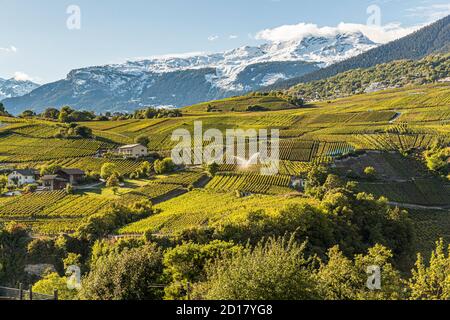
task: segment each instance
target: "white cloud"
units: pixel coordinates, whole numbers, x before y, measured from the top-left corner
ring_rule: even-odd
[[[23,72],[18,71],[14,73],[14,79],[18,81],[33,81],[33,78],[28,75],[27,74]]]
[[[361,32],[368,38],[377,43],[386,43],[403,37],[420,28],[422,26],[402,27],[400,23],[392,23],[382,26],[347,23],[342,22],[335,27],[319,27],[318,25],[309,23],[301,23],[294,25],[285,25],[271,29],[265,29],[256,34],[256,39],[264,40],[273,42],[295,40],[301,40],[306,37],[313,36],[326,36],[324,37],[334,36],[340,33],[351,32]]]
[[[230,34],[229,39],[234,40],[232,39],[236,39],[239,37],[236,35],[231,35]]]
[[[220,36],[214,35],[210,36],[208,38],[209,41],[214,41],[220,38],[218,37]]]
[[[409,16],[416,17],[420,17],[424,19],[428,22],[433,22],[440,19],[450,15],[450,3],[448,4],[435,4],[428,6],[419,6],[408,9],[406,11],[410,12]]]
[[[10,47],[0,47],[0,52],[11,53],[15,53],[19,50],[17,48],[13,46],[8,46]]]

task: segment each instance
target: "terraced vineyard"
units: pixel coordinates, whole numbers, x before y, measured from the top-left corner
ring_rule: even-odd
[[[237,198],[234,192],[230,193],[218,193],[207,190],[196,190],[168,201],[155,207],[162,212],[143,220],[120,229],[119,233],[124,234],[131,234],[142,233],[148,231],[158,233],[171,233],[198,226],[212,225],[221,221],[227,220],[239,219],[251,211],[264,210],[268,213],[275,213],[279,210],[290,204],[302,204],[308,201],[300,198],[288,198],[281,196],[271,196],[257,195],[241,198]]]
[[[66,234],[70,234],[76,231],[78,227],[82,224],[82,219],[61,219],[41,219],[32,221],[28,220],[22,221],[18,220],[20,223],[26,225],[31,230],[33,234],[53,236],[56,236],[63,233]]]
[[[272,176],[267,176],[251,173],[243,174],[224,173],[215,176],[206,188],[218,192],[242,191],[252,193],[266,194],[279,190],[277,191],[283,190],[289,192],[289,188],[291,180],[290,176],[284,176],[280,175]],[[284,187],[284,189],[280,189],[270,188],[274,186],[279,187]]]
[[[0,217],[15,217],[13,218],[33,217],[38,215],[46,208],[54,204],[63,199],[67,194],[63,191],[59,191],[55,192],[47,192],[28,194],[13,198],[1,204],[0,209]]]
[[[68,218],[80,218],[88,216],[99,212],[105,208],[108,204],[112,203],[111,199],[105,198],[103,197],[79,195],[67,195],[60,201],[48,206],[39,214],[36,216],[43,216],[49,218],[53,217]]]
[[[117,201],[118,203],[128,205],[145,199],[148,200],[153,201],[157,200],[162,197],[166,196],[174,192],[183,193],[183,189],[181,185],[177,184],[160,183],[156,182],[150,182],[149,184],[143,187],[139,188],[120,197]]]
[[[187,187],[191,185],[195,185],[200,180],[205,177],[205,173],[196,171],[189,171],[185,172],[177,173],[166,176],[161,176],[157,177],[157,182],[163,184],[175,184],[180,185],[184,187]]]
[[[359,186],[361,190],[378,196],[387,196],[390,201],[401,203],[422,205],[429,206],[450,206],[450,189],[444,186],[441,182],[430,179],[416,179],[415,181],[382,183],[360,183]]]
[[[0,197],[0,220],[19,219],[32,228],[34,232],[51,234],[74,231],[82,219],[100,211],[112,202],[126,204],[146,199],[156,202],[163,213],[124,228],[120,232],[129,233],[146,231],[165,232],[179,231],[185,227],[219,222],[258,208],[279,208],[282,204],[304,200],[288,200],[283,197],[294,192],[290,187],[292,176],[306,176],[316,164],[336,164],[336,170],[344,175],[353,170],[361,180],[360,189],[379,196],[386,195],[391,201],[436,207],[449,205],[449,187],[433,179],[433,175],[404,159],[400,152],[429,147],[437,138],[450,143],[450,105],[448,97],[449,84],[405,88],[361,95],[325,102],[318,102],[302,108],[295,108],[284,100],[269,98],[261,100],[270,111],[260,112],[247,112],[247,106],[262,97],[244,97],[221,100],[213,103],[214,112],[206,112],[209,103],[185,108],[183,117],[141,120],[95,121],[79,123],[93,129],[94,139],[57,139],[54,135],[60,131],[61,124],[43,120],[0,117],[0,169],[33,168],[54,164],[67,168],[75,168],[98,173],[105,162],[115,163],[119,173],[126,177],[137,170],[143,162],[134,160],[97,158],[99,149],[111,149],[123,144],[134,143],[136,137],[143,135],[150,139],[149,150],[159,152],[162,157],[170,156],[171,150],[178,142],[171,140],[174,129],[185,129],[193,135],[194,123],[201,121],[203,133],[209,129],[216,129],[223,133],[228,129],[277,129],[281,131],[279,173],[273,177],[261,176],[261,165],[242,166],[237,163],[220,165],[217,175],[205,186],[207,179],[201,168],[181,168],[185,170],[166,176],[156,176],[122,188],[115,194],[112,190],[100,186],[98,190],[70,195],[60,192],[28,194],[14,198]],[[372,166],[377,170],[377,181],[364,181],[364,168]],[[364,157],[354,155],[357,150],[373,150],[377,155]],[[210,142],[197,137],[191,144],[206,147]],[[236,198],[236,191],[254,196]],[[202,187],[206,190],[187,191],[193,187]]]
[[[417,251],[426,254],[435,248],[436,239],[443,238],[445,241],[450,242],[450,210],[445,211],[439,210],[427,210],[409,209],[408,211],[415,226],[418,239],[417,244],[418,244]]]
[[[12,133],[0,139],[0,162],[15,162],[13,163],[36,161],[43,161],[70,157],[77,158],[95,155],[98,150],[109,146],[111,146],[100,141],[83,139],[50,139],[37,137],[33,137]]]
[[[416,134],[391,134],[387,133],[385,134],[378,134],[362,135],[358,137],[362,143],[358,145],[362,149],[383,150],[396,151],[402,151],[411,149],[424,148],[431,145],[434,138],[434,135]]]
[[[34,161],[15,163],[5,163],[4,166],[10,167],[14,167],[19,169],[30,168],[39,168],[45,165],[57,165],[66,168],[77,168],[85,171],[86,172],[100,173],[103,164],[108,163],[113,163],[116,167],[117,172],[121,175],[128,175],[136,171],[141,165],[142,161],[131,160],[125,159],[112,159],[89,157],[82,157],[80,158],[66,158],[44,161]]]

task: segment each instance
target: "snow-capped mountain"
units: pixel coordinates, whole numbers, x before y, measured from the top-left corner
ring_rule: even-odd
[[[29,81],[25,81],[17,80],[13,78],[7,80],[0,78],[0,101],[6,98],[20,97],[29,93],[35,89],[39,87],[39,85],[33,82]]]
[[[240,91],[253,90],[257,86],[264,86],[272,84],[276,80],[289,78],[289,75],[285,75],[281,72],[266,75],[248,86],[238,80],[241,73],[245,71],[248,66],[253,65],[272,62],[295,62],[300,61],[314,64],[318,67],[324,67],[357,55],[375,47],[377,45],[360,33],[351,34],[339,34],[334,37],[311,37],[298,41],[281,42],[266,44],[255,47],[247,46],[220,53],[209,54],[201,53],[156,57],[135,61],[131,61],[121,64],[108,66],[116,72],[134,74],[150,73],[159,74],[194,69],[215,68],[217,73],[207,79],[216,87],[229,91]],[[79,72],[83,73],[87,70],[83,69]]]
[[[152,57],[118,64],[83,68],[71,71],[66,79],[40,87],[24,97],[4,100],[9,111],[16,113],[30,107],[38,111],[48,106],[59,106],[67,104],[77,108],[91,109],[99,112],[106,111],[130,111],[143,106],[182,106],[209,100],[223,98],[256,90],[279,81],[301,76],[321,68],[357,55],[378,46],[361,33],[345,33],[330,37],[309,37],[296,41],[268,43],[257,46],[247,46],[220,53],[198,53]]]

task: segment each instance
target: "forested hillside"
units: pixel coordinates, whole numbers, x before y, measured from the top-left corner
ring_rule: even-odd
[[[265,89],[270,90],[288,88],[297,84],[324,79],[353,69],[362,68],[367,68],[392,61],[406,59],[420,59],[433,53],[445,53],[449,51],[450,39],[450,16],[448,16],[430,25],[403,38],[373,49],[362,54],[344,61],[301,77],[279,82]]]
[[[300,84],[288,89],[289,95],[300,96],[307,101],[330,99],[338,98],[356,94],[373,92],[385,89],[404,87],[408,85],[417,85],[437,82],[440,81],[447,81],[450,74],[450,54],[444,55],[432,55],[417,61],[415,60],[401,60],[379,65],[366,69],[361,69],[351,70],[329,78]]]

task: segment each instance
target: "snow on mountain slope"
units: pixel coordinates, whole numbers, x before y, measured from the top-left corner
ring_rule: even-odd
[[[14,78],[6,80],[0,78],[0,101],[6,98],[10,98],[22,96],[27,94],[36,89],[39,85],[30,81],[23,81],[15,80]]]
[[[48,106],[59,106],[67,104],[79,109],[88,108],[98,112],[109,111],[130,111],[143,106],[183,106],[210,100],[223,98],[256,90],[279,81],[298,77],[364,52],[378,46],[360,33],[346,33],[328,37],[309,37],[296,41],[266,43],[259,46],[246,46],[220,53],[197,53],[151,57],[118,64],[90,67],[72,70],[65,79],[43,86],[20,98],[5,99],[4,103],[11,112],[20,112],[25,108],[32,108],[39,111]]]
[[[265,44],[255,47],[247,46],[220,53],[209,54],[203,53],[196,53],[181,55],[154,57],[137,61],[129,61],[123,64],[109,66],[119,72],[138,74],[142,72],[163,73],[192,69],[213,68],[217,69],[217,76],[208,79],[214,85],[222,89],[231,91],[242,90],[242,84],[236,83],[237,76],[248,66],[253,64],[286,61],[301,61],[315,64],[321,68],[357,55],[376,47],[376,44],[360,33],[353,33],[339,34],[334,37],[311,37],[298,41],[290,41]],[[287,77],[277,73],[281,80]],[[267,81],[256,84],[261,86],[265,85]]]

